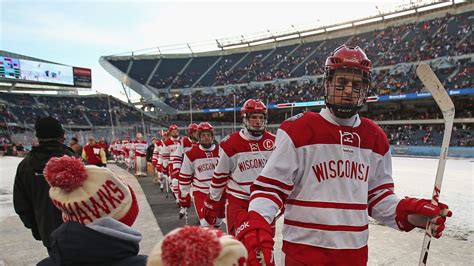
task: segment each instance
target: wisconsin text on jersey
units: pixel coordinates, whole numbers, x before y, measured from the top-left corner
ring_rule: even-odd
[[[241,172],[243,172],[249,169],[259,168],[263,169],[267,161],[267,159],[263,158],[258,159],[256,158],[254,159],[246,160],[239,163],[239,168]]]
[[[357,180],[367,182],[369,171],[369,165],[348,160],[343,161],[343,160],[332,160],[320,163],[311,167],[315,175],[318,182],[325,181],[339,177],[340,178],[345,178]]]

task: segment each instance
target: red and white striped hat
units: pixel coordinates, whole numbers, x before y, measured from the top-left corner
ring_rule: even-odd
[[[110,217],[130,226],[134,223],[139,211],[137,200],[133,191],[129,185],[124,182],[121,178],[106,168],[89,165],[85,166],[80,159],[64,155],[63,157],[54,157],[49,160],[43,172],[47,182],[51,186],[49,194],[55,206],[62,211],[62,216],[64,221],[75,221],[83,224],[87,224],[103,217]]]

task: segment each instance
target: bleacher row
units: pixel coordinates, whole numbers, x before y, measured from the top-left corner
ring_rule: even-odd
[[[443,126],[439,125],[385,125],[381,127],[386,133],[391,145],[404,146],[416,145],[431,146],[441,146],[443,135]],[[450,142],[450,146],[468,146],[472,147],[474,144],[474,128],[471,126],[463,125],[461,126],[457,125],[453,127],[452,135]]]
[[[245,86],[236,86],[228,93],[217,94],[212,90],[196,90],[191,93],[193,109],[198,110],[208,108],[220,108],[233,106],[233,98],[235,93],[237,107],[241,106],[246,99],[251,98],[258,98],[269,103],[276,103],[301,102],[321,100],[324,98],[324,91],[321,77],[315,80],[309,79],[304,79],[296,81],[269,83],[263,85]],[[388,70],[374,71],[375,75],[372,80],[371,89],[369,96],[380,95],[395,95],[416,92],[420,92],[423,87],[415,72],[415,65],[411,65],[407,72],[391,72]],[[469,59],[456,61],[452,63],[451,67],[436,69],[435,70],[447,89],[472,88],[473,84],[472,82],[474,73],[473,62]],[[176,109],[181,110],[185,110],[189,109],[189,95],[179,94],[175,94],[165,99],[166,103]]]
[[[158,90],[178,88],[203,88],[232,84],[245,84],[251,82],[279,80],[307,76],[317,76],[323,74],[325,58],[333,49],[343,44],[361,46],[372,61],[375,68],[373,75],[373,94],[381,95],[414,92],[421,90],[421,85],[416,77],[413,64],[406,66],[404,71],[393,70],[401,64],[414,63],[424,60],[433,60],[432,65],[445,83],[447,89],[472,87],[472,65],[473,43],[471,34],[473,11],[455,15],[448,15],[429,20],[376,30],[353,35],[318,41],[289,45],[266,50],[243,52],[219,56],[200,56],[185,58],[138,59],[116,60],[112,57],[108,59],[110,63],[135,80]],[[225,107],[230,106],[227,95],[220,95],[209,88],[207,95],[203,96],[196,90],[192,95],[195,109]],[[306,83],[303,87],[286,84],[284,90],[290,97],[284,96],[285,102],[299,101],[306,98]],[[163,100],[172,107],[181,110],[189,101],[182,96],[175,97],[175,93],[170,94]],[[311,100],[321,96],[321,88],[319,80],[316,85],[309,85],[312,92],[316,91]],[[258,88],[252,92],[244,92],[244,94],[268,95],[268,88]],[[272,103],[278,103],[280,99],[268,99]],[[280,94],[278,88],[271,94]],[[460,56],[464,58],[454,60]]]
[[[124,103],[113,97],[105,95],[71,96],[47,95],[40,95],[13,93],[0,93],[0,121],[10,123],[17,123],[18,125],[33,124],[37,116],[43,116],[50,115],[56,118],[66,126],[111,126],[111,120],[110,113],[112,113],[112,122],[115,125],[122,125],[133,124],[141,121],[142,115],[139,110],[132,106]],[[143,116],[144,121],[152,121],[147,116]]]

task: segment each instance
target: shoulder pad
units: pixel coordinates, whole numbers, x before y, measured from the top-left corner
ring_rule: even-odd
[[[228,135],[224,137],[221,141],[221,143],[228,141],[230,139],[230,135]]]
[[[302,117],[303,117],[304,113],[301,113],[297,114],[285,120],[288,121],[294,121]]]

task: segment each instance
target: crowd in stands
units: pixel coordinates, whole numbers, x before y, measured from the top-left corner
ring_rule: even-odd
[[[297,102],[314,101],[322,98],[323,94],[323,90],[321,84],[317,84],[309,79],[305,81],[293,82],[288,85],[282,83],[280,84],[267,84],[257,87],[242,87],[235,92],[227,95],[218,96],[214,95],[204,94],[200,91],[194,91],[191,96],[192,98],[192,106],[193,110],[198,110],[206,108],[215,108],[232,107],[234,102],[234,94],[236,106],[241,106],[248,98],[257,98],[266,103],[276,103]],[[189,110],[190,106],[190,95],[177,94],[179,95],[166,98],[165,102],[169,105],[179,110]]]
[[[391,145],[417,145],[436,146],[440,146],[442,142],[444,127],[441,123],[436,125],[385,125],[381,127],[385,132]],[[474,146],[474,129],[472,125],[466,124],[462,125],[456,124],[453,128],[450,144],[452,146]]]
[[[113,125],[122,124],[132,124],[142,121],[142,113],[136,108],[126,104],[112,97],[108,97],[104,95],[83,96],[36,95],[12,93],[0,93],[0,121],[22,124],[34,124],[36,117],[50,115],[62,122],[65,127],[72,126],[110,126],[112,121]],[[150,121],[151,119],[144,115],[144,121]],[[112,120],[110,115],[112,112]]]
[[[157,88],[179,88],[215,86],[234,84],[243,84],[257,81],[268,81],[300,77],[305,75],[316,76],[324,73],[324,59],[335,48],[343,44],[362,47],[372,61],[374,67],[387,66],[433,59],[447,56],[451,57],[473,53],[471,36],[472,26],[470,18],[474,12],[467,12],[456,15],[447,14],[442,17],[374,30],[353,35],[310,42],[301,39],[301,43],[264,50],[238,53],[233,55],[170,59],[163,59],[150,84]],[[138,81],[144,83],[148,76],[134,77]],[[195,83],[201,76],[208,81]],[[400,82],[411,85],[410,79]],[[214,62],[218,64],[212,68]],[[150,71],[144,71],[149,75]]]
[[[459,15],[450,15],[425,21],[377,30],[367,33],[358,34],[349,38],[341,38],[320,42],[308,43],[276,49],[274,53],[268,50],[257,52],[251,52],[247,57],[248,64],[240,63],[233,68],[229,67],[236,63],[230,60],[221,64],[216,72],[214,85],[240,84],[255,81],[265,81],[280,80],[297,77],[304,75],[317,76],[324,74],[324,63],[322,58],[334,48],[343,43],[362,46],[375,66],[392,66],[392,67],[373,71],[371,95],[380,95],[418,93],[423,91],[423,87],[415,72],[416,64],[407,64],[404,71],[393,71],[393,67],[400,63],[414,62],[439,58],[448,55],[446,66],[431,65],[447,89],[471,88],[473,76],[472,58],[454,60],[452,56],[468,54],[473,53],[472,44],[469,38],[472,27],[469,18],[473,12],[469,12]],[[322,93],[322,86],[316,82],[311,81],[306,84],[297,83],[267,84],[263,86],[241,86],[236,96],[236,105],[242,104],[245,99],[252,97],[261,98],[264,102],[275,103],[310,101],[321,99]],[[203,94],[198,90],[192,92],[193,109],[232,107],[234,99],[232,94]],[[174,94],[164,100],[170,106],[179,110],[189,110],[189,96],[178,95]],[[189,86],[184,83],[179,81],[180,85]]]
[[[312,101],[321,100],[323,96],[324,92],[322,85],[322,78],[315,81],[308,79],[292,82],[279,82],[267,83],[263,85],[257,85],[241,86],[236,93],[236,105],[239,106],[248,98],[261,98],[264,102],[276,104],[279,103]],[[422,92],[423,87],[415,72],[417,65],[410,65],[408,73],[400,72],[396,72],[390,73],[390,69],[377,71],[373,73],[371,89],[368,96],[380,95],[394,95],[410,93],[418,93]],[[472,88],[473,71],[472,63],[469,59],[461,62],[455,62],[452,67],[444,68],[434,69],[440,79],[444,82],[447,89]],[[204,94],[199,90],[194,90],[191,95],[192,99],[192,109],[197,110],[212,108],[233,107],[233,94]],[[190,95],[174,94],[169,97],[165,98],[165,103],[178,110],[189,110],[190,106],[189,99]]]

